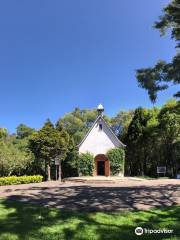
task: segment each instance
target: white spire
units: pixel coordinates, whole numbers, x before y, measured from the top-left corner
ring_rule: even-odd
[[[102,104],[99,104],[97,108],[97,110],[104,110],[104,108]]]
[[[104,108],[102,104],[99,104],[97,107],[98,115],[102,115],[102,114],[104,110]]]

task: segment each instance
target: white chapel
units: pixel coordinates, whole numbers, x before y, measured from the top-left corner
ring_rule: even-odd
[[[89,152],[90,153],[94,156],[94,167],[95,165],[94,172],[94,176],[100,175],[109,176],[110,176],[110,165],[109,161],[106,156],[106,154],[110,149],[122,147],[123,149],[125,146],[117,137],[111,129],[110,127],[105,121],[103,117],[104,108],[100,103],[97,108],[97,117],[94,123],[84,138],[78,146],[80,154]]]

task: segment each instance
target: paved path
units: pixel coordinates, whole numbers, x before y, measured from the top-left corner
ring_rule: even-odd
[[[176,204],[180,204],[180,180],[171,180],[167,179],[159,180],[146,180],[140,181],[129,179],[124,179],[115,183],[90,183],[92,184],[84,183],[74,183],[68,182],[64,183],[56,182],[46,182],[40,183],[9,186],[0,186],[0,197],[4,197],[11,200],[16,200],[26,202],[42,204],[42,205],[60,208],[84,210],[117,211],[127,209],[146,209],[157,206],[167,206]]]

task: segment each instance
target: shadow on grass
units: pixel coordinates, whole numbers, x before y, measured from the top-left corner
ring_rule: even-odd
[[[135,236],[134,231],[135,227],[139,226],[147,228],[156,229],[160,228],[173,229],[174,231],[174,239],[178,239],[180,232],[180,206],[174,206],[163,208],[153,209],[146,211],[118,212],[120,213],[104,212],[85,212],[55,209],[43,207],[36,204],[30,204],[17,202],[6,199],[0,201],[0,239],[3,240],[18,240],[61,240],[65,239],[92,240],[104,240],[109,239],[116,240],[123,239],[121,240],[148,239],[170,239],[171,235],[167,234],[161,235],[151,235]]]

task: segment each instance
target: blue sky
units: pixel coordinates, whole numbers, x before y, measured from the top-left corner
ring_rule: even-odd
[[[81,108],[93,108],[99,103],[103,104],[107,115],[113,116],[120,110],[130,109],[140,106],[151,107],[152,105],[145,90],[138,88],[135,76],[135,69],[151,66],[159,59],[170,60],[175,53],[174,43],[169,36],[162,38],[157,30],[152,28],[154,21],[158,19],[162,9],[169,1],[163,0],[153,0],[149,1],[139,0],[60,0],[35,0],[29,1],[17,0],[0,1],[0,94],[0,127],[6,127],[12,133],[18,124],[23,123],[39,129],[48,117],[54,122],[64,114],[71,111],[77,106]],[[172,96],[177,87],[172,88],[160,94],[156,105],[159,106]]]

